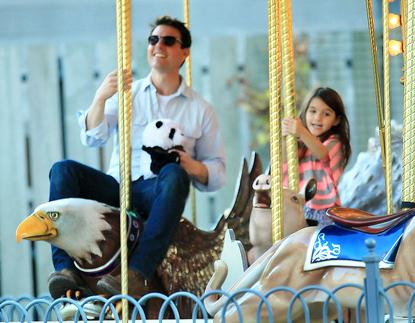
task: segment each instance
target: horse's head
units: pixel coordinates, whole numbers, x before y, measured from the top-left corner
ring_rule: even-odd
[[[317,189],[317,185],[316,180],[313,178],[304,184],[299,193],[292,190],[284,188],[283,193],[283,204],[284,226],[284,236],[287,236],[297,231],[306,226],[306,223],[304,217],[304,207],[305,203],[313,198],[315,194]]]

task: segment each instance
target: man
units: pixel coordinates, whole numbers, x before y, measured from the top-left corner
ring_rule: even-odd
[[[147,290],[156,269],[161,262],[171,242],[182,214],[189,191],[190,180],[200,191],[214,191],[223,186],[225,175],[225,162],[224,147],[219,131],[215,113],[211,106],[195,92],[187,86],[179,71],[189,53],[191,42],[190,32],[183,23],[170,17],[165,16],[157,19],[152,27],[148,41],[147,57],[151,70],[147,78],[132,82],[133,112],[131,144],[132,148],[132,195],[133,205],[146,221],[138,246],[129,259],[129,281],[135,280],[136,289],[128,291],[133,295],[141,294]],[[108,74],[98,89],[91,105],[87,111],[79,113],[79,122],[81,129],[81,139],[84,144],[91,147],[103,146],[114,133],[114,146],[107,174],[71,160],[64,160],[53,165],[50,174],[50,200],[71,197],[79,197],[92,199],[115,206],[119,206],[119,156],[117,116],[118,112],[117,71]],[[170,163],[163,167],[157,177],[143,180],[143,170],[140,164],[143,131],[147,123],[159,118],[167,118],[173,120],[180,125],[191,146],[189,153],[177,151],[180,157],[180,164]],[[54,298],[60,297],[67,289],[76,289],[79,284],[79,280],[71,258],[62,250],[52,246],[52,257],[56,272],[52,273],[49,279],[49,289]],[[113,294],[121,293],[120,277],[103,276],[97,285],[103,292]],[[127,87],[132,79],[127,77]]]

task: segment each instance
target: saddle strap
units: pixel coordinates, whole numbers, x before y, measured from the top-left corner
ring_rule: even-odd
[[[85,275],[91,277],[101,277],[112,272],[120,265],[121,259],[121,248],[119,248],[115,254],[103,265],[99,267],[91,268],[84,268],[74,260],[75,267],[79,270]],[[130,253],[136,246],[138,242],[142,228],[143,230],[142,224],[137,218],[133,218],[130,214],[127,213],[128,226],[127,233],[128,238],[127,241],[127,247]]]

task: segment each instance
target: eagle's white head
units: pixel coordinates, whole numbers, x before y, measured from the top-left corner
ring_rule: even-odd
[[[109,220],[109,216],[119,215],[119,210],[105,204],[92,200],[77,198],[68,198],[59,200],[48,202],[37,207],[32,214],[20,223],[16,232],[17,243],[23,239],[38,241],[36,240],[42,240],[50,243],[65,251],[78,262],[92,262],[92,256],[102,256],[102,252],[100,248],[99,243],[105,240],[105,231],[110,231],[112,227]]]

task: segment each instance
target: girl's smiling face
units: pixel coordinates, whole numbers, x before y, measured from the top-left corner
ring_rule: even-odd
[[[330,130],[333,126],[338,124],[340,120],[336,115],[335,111],[326,104],[323,100],[318,97],[316,97],[311,100],[306,112],[306,124],[307,128],[314,136],[318,137]]]

